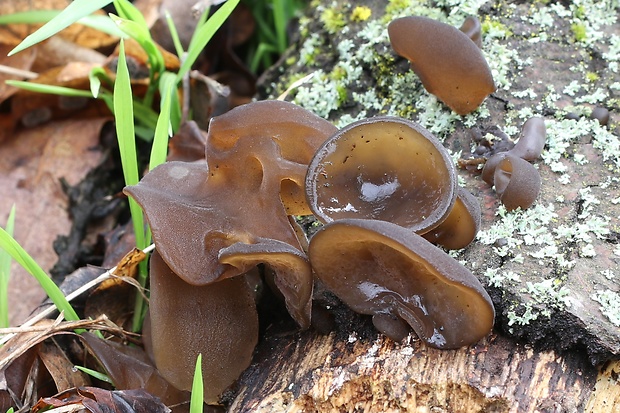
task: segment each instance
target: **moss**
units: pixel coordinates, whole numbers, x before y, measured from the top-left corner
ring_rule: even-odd
[[[490,16],[485,16],[485,17],[481,24],[482,32],[485,35],[490,34],[497,38],[501,37],[505,38],[509,38],[513,35],[512,31],[505,25],[499,21],[490,19]]]
[[[347,101],[348,97],[348,91],[346,85],[340,83],[336,85],[336,90],[338,98],[337,100],[337,104],[339,107],[341,106]]]
[[[360,22],[368,20],[372,14],[372,10],[368,7],[364,6],[356,6],[351,13],[350,19],[356,22]]]
[[[587,39],[587,33],[586,26],[582,23],[574,23],[571,25],[571,29],[573,33],[574,37],[577,42],[585,42]]]
[[[346,20],[344,14],[341,12],[331,8],[326,8],[321,14],[320,18],[325,28],[329,33],[334,34],[336,33],[346,25]]]

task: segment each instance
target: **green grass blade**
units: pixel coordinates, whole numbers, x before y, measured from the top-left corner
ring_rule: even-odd
[[[29,24],[46,23],[50,21],[61,13],[61,10],[32,10],[34,11],[21,12],[10,14],[0,15],[0,25],[11,24]],[[77,23],[90,27],[110,35],[118,37],[125,37],[125,35],[108,16],[102,15],[89,15],[83,17],[77,21]]]
[[[9,327],[8,302],[8,283],[10,278],[11,256],[4,249],[0,249],[0,327]],[[6,232],[12,237],[13,236],[15,213],[15,205],[13,205],[10,211],[5,228]]]
[[[64,312],[65,319],[76,322],[79,318],[75,311],[66,299],[61,291],[46,273],[24,249],[17,242],[7,231],[0,227],[0,248],[4,249],[8,254],[36,279],[51,300],[59,310]]]
[[[8,56],[12,55],[36,44],[52,36],[82,18],[102,8],[111,3],[111,0],[75,0],[68,5],[61,13],[30,35],[25,38],[22,42],[9,52]]]
[[[203,49],[219,28],[232,12],[239,2],[241,0],[228,0],[202,25],[197,28],[189,48],[188,47],[187,55],[181,66],[177,75],[177,83],[181,81],[183,77],[187,74]]]
[[[113,385],[114,384],[110,378],[105,374],[82,366],[75,365],[74,367],[78,370],[79,370],[99,380]]]
[[[65,96],[94,98],[92,92],[79,89],[75,89],[59,86],[43,84],[31,82],[12,80],[6,80],[5,84],[22,89],[38,93],[55,94]]]
[[[166,159],[168,146],[168,140],[172,132],[170,124],[171,116],[171,108],[172,96],[176,91],[176,75],[165,71],[160,80],[161,108],[160,113],[155,131],[153,143],[150,157],[149,170],[153,169],[158,165],[164,163]]]
[[[124,43],[121,39],[116,79],[114,87],[113,105],[116,124],[116,129],[124,178],[126,185],[136,185],[139,180],[137,161],[137,155],[135,141],[135,132],[133,115],[134,111],[132,93],[129,72],[127,67],[124,49]],[[137,247],[143,250],[146,246],[144,227],[144,220],[141,208],[132,198],[129,198],[129,203],[136,240]]]
[[[148,30],[148,25],[141,12],[130,2],[126,0],[114,0],[113,2],[116,10],[122,18],[133,21]]]
[[[286,27],[287,23],[286,8],[286,0],[273,0],[273,10],[274,24],[277,37],[277,47],[280,54],[286,50],[287,44],[287,38]]]
[[[181,43],[176,26],[169,12],[165,9],[165,17],[173,42],[177,56],[182,57],[185,52]]]
[[[202,371],[202,366],[201,362],[202,356],[200,353],[197,358],[196,363],[192,386],[190,404],[190,413],[203,413],[204,393]]]
[[[164,69],[165,65],[164,59],[162,54],[152,39],[148,30],[148,27],[144,26],[137,22],[119,17],[109,13],[110,18],[117,24],[120,29],[139,43],[144,50],[148,57],[151,72],[159,73]]]

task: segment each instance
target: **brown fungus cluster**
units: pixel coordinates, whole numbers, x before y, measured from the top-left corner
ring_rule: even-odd
[[[151,257],[151,288],[149,348],[160,374],[177,388],[189,391],[193,361],[202,353],[206,401],[213,403],[248,365],[259,335],[254,290],[261,281],[256,270],[258,264],[265,264],[265,282],[281,295],[292,318],[303,328],[309,327],[314,276],[356,312],[372,315],[376,328],[395,340],[401,340],[412,328],[422,341],[437,348],[453,348],[475,343],[491,330],[495,314],[490,298],[473,274],[436,245],[459,249],[473,240],[480,222],[480,209],[474,197],[457,185],[455,168],[445,148],[430,133],[416,123],[393,117],[378,117],[356,122],[341,130],[290,102],[262,101],[241,106],[212,120],[205,140],[199,129],[188,125],[182,130],[192,138],[178,144],[175,154],[186,161],[170,161],[150,171],[139,184],[125,189],[144,209],[158,251]],[[290,216],[314,213],[325,225],[308,241]],[[197,159],[196,152],[205,141],[205,159]]]
[[[487,160],[482,171],[482,179],[490,185],[494,186],[497,194],[507,210],[513,210],[519,208],[525,209],[532,205],[539,193],[541,185],[541,178],[539,172],[530,162],[539,158],[543,150],[546,139],[546,131],[544,120],[538,117],[532,117],[524,123],[517,142],[512,149],[496,153]]]
[[[212,119],[206,136],[194,123],[186,123],[180,132],[187,138],[172,140],[169,161],[148,173],[139,184],[124,189],[144,209],[157,249],[151,259],[151,304],[145,342],[160,374],[179,390],[190,390],[192,366],[198,354],[203,354],[205,401],[214,403],[249,364],[259,335],[255,291],[264,280],[282,298],[291,316],[302,329],[311,326],[313,284],[320,282],[356,312],[370,315],[377,330],[396,340],[402,340],[412,329],[425,344],[445,349],[473,344],[490,332],[496,315],[490,298],[476,277],[437,245],[450,250],[466,247],[475,237],[480,226],[481,212],[477,198],[457,184],[456,170],[444,146],[426,130],[412,121],[387,116],[361,120],[338,130],[331,123],[289,102],[262,101],[243,105]],[[481,23],[474,17],[468,18],[460,29],[423,17],[408,17],[395,20],[387,27],[392,45],[397,54],[406,57],[425,88],[461,116],[475,110],[495,88],[491,72],[481,52]],[[524,207],[523,193],[533,201],[539,191],[525,164],[541,155],[540,124],[525,125],[520,141],[509,151],[488,160],[485,176],[490,176],[504,204]],[[309,241],[291,216],[311,214],[324,224]],[[264,268],[262,278],[256,268]]]

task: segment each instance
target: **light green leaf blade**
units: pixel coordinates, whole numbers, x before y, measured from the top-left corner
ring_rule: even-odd
[[[113,385],[114,384],[110,378],[105,374],[88,368],[86,367],[75,365],[74,367],[78,370],[79,370],[101,381],[109,383]]]
[[[51,300],[60,311],[64,311],[64,315],[65,319],[73,321],[79,320],[77,314],[58,287],[45,272],[35,261],[17,242],[7,231],[0,227],[0,247],[9,253],[9,255],[34,277],[41,286]]]
[[[119,54],[117,69],[116,80],[114,87],[113,103],[116,128],[122,167],[126,185],[136,185],[139,180],[135,140],[135,136],[133,99],[131,87],[130,78],[125,56],[124,41],[121,40]],[[144,221],[142,210],[133,198],[129,198],[129,203],[136,240],[136,246],[141,249],[147,248],[144,229]]]
[[[177,82],[181,81],[182,77],[189,71],[203,49],[219,28],[229,16],[238,4],[240,0],[228,0],[202,25],[198,27],[191,42],[187,52],[187,55],[180,68],[177,74]]]
[[[51,94],[74,97],[84,97],[93,98],[92,92],[79,89],[75,89],[59,86],[43,84],[31,82],[12,80],[7,80],[4,82],[8,85],[33,92]]]
[[[203,413],[204,392],[202,372],[202,363],[201,365],[202,354],[199,354],[197,358],[196,363],[192,386],[190,404],[190,413]]]
[[[22,23],[27,24],[46,23],[50,21],[61,13],[61,10],[32,10],[32,11],[13,13],[12,14],[0,15],[0,25],[9,24],[15,24]],[[118,37],[127,37],[108,16],[95,14],[91,15],[85,16],[78,20],[77,23],[90,27],[110,35]]]
[[[54,35],[80,19],[102,8],[111,3],[111,0],[76,0],[72,2],[57,16],[33,33],[25,38],[22,42],[9,52],[8,57],[36,44]]]
[[[151,153],[149,165],[149,170],[153,170],[156,166],[165,162],[167,154],[168,144],[168,139],[172,132],[170,123],[171,115],[171,108],[172,96],[176,91],[176,75],[169,72],[164,72],[160,80],[161,108],[155,132]]]
[[[10,277],[11,257],[5,249],[0,249],[0,327],[9,327],[8,302],[8,284]],[[15,205],[13,205],[10,211],[5,228],[6,231],[12,238],[14,230],[15,210]]]

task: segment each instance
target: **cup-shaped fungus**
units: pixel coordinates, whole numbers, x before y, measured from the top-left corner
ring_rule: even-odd
[[[460,249],[465,247],[473,241],[480,227],[481,221],[481,209],[477,198],[464,188],[459,187],[456,201],[447,218],[437,227],[423,235],[423,237],[434,244],[438,244],[448,249]]]
[[[316,217],[325,223],[344,218],[378,219],[392,222],[419,233],[428,232],[446,218],[456,199],[456,172],[452,161],[443,145],[426,130],[414,122],[394,117],[376,117],[355,122],[342,129],[323,144],[309,165],[306,186],[308,201]]]
[[[494,173],[494,183],[496,192],[499,196],[501,201],[509,211],[520,207],[524,209],[532,205],[538,195],[541,185],[541,178],[537,169],[531,164],[525,160],[508,153],[498,164]]]
[[[388,26],[388,32],[391,44],[396,53],[408,59],[413,70],[421,80],[426,90],[435,96],[460,115],[465,115],[477,109],[486,97],[496,89],[491,71],[479,47],[462,31],[452,26],[429,18],[417,16],[410,16],[393,20]]]
[[[402,337],[402,319],[406,322],[425,343],[443,349],[455,348],[475,343],[490,332],[493,325],[495,312],[490,298],[476,277],[462,265],[443,251],[413,232],[398,225],[383,221],[360,219],[344,219],[324,225],[310,240],[309,255],[315,273],[325,286],[356,312],[376,316],[376,326],[397,339]]]
[[[218,396],[236,380],[243,370],[249,366],[258,337],[258,318],[252,289],[242,276],[199,287],[188,284],[176,275],[155,251],[151,258],[150,266],[151,288],[150,304],[151,332],[151,343],[155,365],[162,376],[180,390],[191,390],[194,368],[198,354],[202,354],[202,367],[204,386],[204,397],[206,402],[213,403],[218,402]]]

